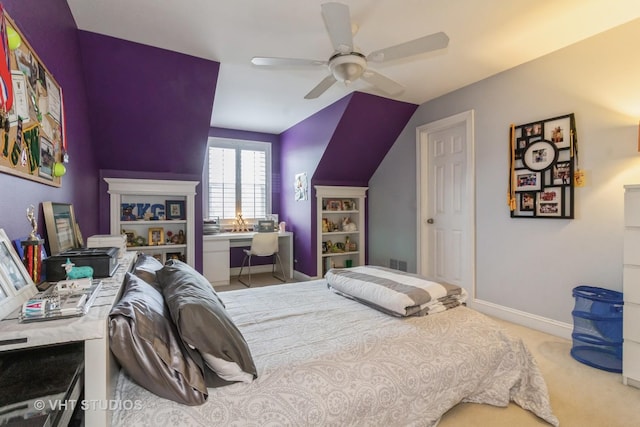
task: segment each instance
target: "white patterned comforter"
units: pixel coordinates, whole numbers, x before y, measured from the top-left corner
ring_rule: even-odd
[[[403,318],[393,317],[331,292],[322,280],[219,293],[249,345],[258,370],[258,378],[251,384],[238,383],[222,388],[210,389],[208,402],[191,408],[156,396],[131,381],[125,374],[120,373],[115,399],[137,402],[113,413],[114,426],[434,426],[445,412],[460,402],[473,402],[504,406],[513,401],[553,425],[559,425],[551,410],[546,385],[532,356],[521,340],[512,337],[491,319],[466,307],[458,307],[432,316]]]

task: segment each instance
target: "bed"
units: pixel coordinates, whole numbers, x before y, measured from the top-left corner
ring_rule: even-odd
[[[425,316],[396,317],[329,290],[326,279],[218,293],[228,313],[248,344],[258,373],[257,378],[249,383],[241,382],[209,389],[205,404],[189,406],[159,397],[137,384],[122,370],[117,381],[115,401],[136,403],[120,406],[112,413],[112,425],[117,426],[423,426],[435,426],[443,414],[461,401],[506,406],[511,401],[532,412],[551,425],[559,425],[550,406],[546,384],[531,354],[521,340],[509,335],[503,328],[489,318],[465,306],[461,306]]]

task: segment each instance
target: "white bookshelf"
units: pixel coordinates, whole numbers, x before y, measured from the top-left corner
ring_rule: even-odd
[[[365,265],[366,242],[365,237],[365,203],[367,187],[327,186],[315,186],[317,202],[317,275],[322,278],[329,268],[334,268]],[[352,225],[351,228],[345,229],[343,222],[346,217]]]
[[[179,256],[194,268],[195,264],[195,200],[197,181],[191,181],[105,178],[110,196],[110,226],[111,234],[120,234],[127,233],[135,239],[136,245],[128,244],[127,249],[146,253],[155,256],[163,263],[173,256]],[[180,219],[167,219],[167,213],[165,209],[167,201],[184,202],[184,216]],[[162,243],[149,243],[149,229],[161,229],[163,234]],[[123,205],[135,206],[130,217],[123,215]],[[169,231],[173,235],[180,235],[180,243],[173,243],[167,235]],[[137,218],[147,212],[159,219],[143,219]],[[125,219],[134,217],[138,219],[132,220]]]

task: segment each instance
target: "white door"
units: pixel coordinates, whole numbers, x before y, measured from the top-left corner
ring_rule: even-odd
[[[472,141],[473,112],[471,111],[419,127],[417,138],[419,157],[418,197],[420,209],[418,219],[418,259],[419,273],[434,279],[462,286],[472,295],[474,270],[474,216],[473,148]]]

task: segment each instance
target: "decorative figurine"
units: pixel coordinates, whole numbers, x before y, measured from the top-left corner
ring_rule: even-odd
[[[133,210],[135,206],[135,205],[131,204],[133,205],[123,205],[122,207],[122,211],[121,220],[124,221],[134,221],[138,218],[133,214]]]
[[[89,266],[83,266],[75,267],[75,264],[71,263],[70,259],[67,257],[66,263],[61,265],[64,267],[67,274],[67,278],[68,280],[84,278],[93,278],[93,268]]]
[[[26,212],[27,219],[28,219],[32,227],[32,230],[29,235],[28,240],[31,241],[37,241],[41,240],[37,237],[37,220],[35,214],[35,207],[32,205],[30,205]]]
[[[355,223],[353,223],[349,217],[344,217],[342,223],[342,231],[349,232],[353,232],[357,231],[357,227]]]

